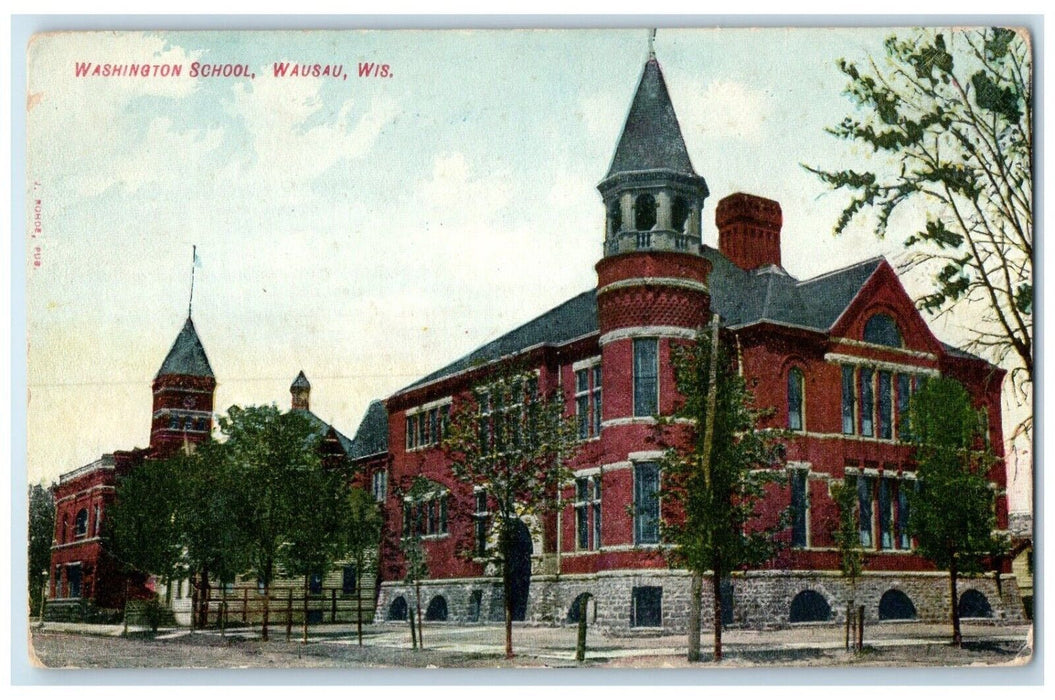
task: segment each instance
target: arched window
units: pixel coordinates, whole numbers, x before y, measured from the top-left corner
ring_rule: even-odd
[[[622,209],[619,200],[615,200],[609,205],[608,216],[610,224],[610,229],[612,233],[618,233],[622,228]]]
[[[398,620],[407,620],[407,602],[403,596],[399,596],[393,600],[389,606],[387,616],[387,620],[393,621]]]
[[[863,338],[866,342],[893,347],[902,347],[902,337],[894,320],[888,314],[876,314],[867,321],[864,329]]]
[[[685,232],[687,220],[689,215],[689,207],[687,202],[682,196],[678,196],[673,199],[672,207],[671,222],[675,231],[683,233]]]
[[[89,515],[87,508],[82,508],[77,512],[75,520],[75,529],[74,533],[75,537],[82,537],[87,534],[88,520]]]
[[[812,590],[802,590],[792,601],[790,607],[790,623],[829,621],[831,614],[830,605],[822,595]]]
[[[654,197],[649,194],[641,194],[636,198],[634,207],[635,219],[635,229],[639,231],[650,231],[655,225],[657,220],[656,213],[656,202]]]
[[[990,604],[986,596],[976,589],[969,589],[962,594],[959,601],[959,614],[961,618],[989,618],[993,616],[993,612]]]
[[[436,595],[430,602],[427,608],[425,616],[425,621],[446,621],[448,617],[448,609],[446,599],[441,595]]]
[[[918,614],[910,598],[902,591],[895,589],[890,589],[884,593],[879,603],[878,615],[880,620],[892,620],[915,619]]]
[[[788,371],[787,384],[788,416],[788,428],[792,430],[804,430],[804,376],[802,370],[796,367]]]

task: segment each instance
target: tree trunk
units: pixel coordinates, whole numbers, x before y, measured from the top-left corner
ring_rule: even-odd
[[[958,607],[957,582],[958,574],[955,555],[950,558],[949,578],[950,582],[951,612],[951,617],[953,632],[953,645],[957,647],[962,647],[962,640]]]
[[[712,574],[713,609],[714,625],[714,661],[717,662],[721,661],[723,657],[722,646],[722,633],[723,611],[721,591],[722,564],[719,552],[715,552],[715,565]]]
[[[691,586],[688,628],[688,662],[699,662],[701,658],[701,643],[702,593],[703,575],[693,570],[691,577]]]
[[[845,630],[844,641],[844,647],[848,652],[850,649],[851,635],[851,627],[853,615],[853,601],[848,601],[846,608]]]
[[[266,581],[264,588],[264,595],[262,621],[262,628],[261,639],[265,642],[269,641],[269,633],[268,629],[270,608],[270,581]]]
[[[583,663],[585,659],[587,632],[587,613],[589,594],[585,594],[580,598],[579,611],[578,634],[576,652],[576,659],[577,663]]]
[[[291,637],[293,614],[293,595],[292,588],[289,588],[287,592],[286,620],[285,633],[285,637],[286,643],[290,641]]]
[[[423,630],[421,606],[420,585],[420,581],[415,581],[416,599],[417,621],[417,629],[419,648],[424,649],[423,642],[423,636],[422,634]]]
[[[225,633],[227,618],[227,607],[226,584],[221,584],[221,592],[220,623],[221,637],[225,637]]]
[[[362,582],[357,568],[356,577],[356,596],[357,618],[357,631],[358,645],[363,646],[362,610]]]
[[[419,648],[417,632],[416,631],[414,610],[408,607],[407,613],[410,626],[412,641],[412,647],[415,651]]]
[[[506,532],[509,528],[508,523],[501,534],[503,541],[503,589],[505,625],[505,652],[507,660],[514,657],[512,642],[512,585],[511,546],[512,540],[511,533]]]
[[[192,603],[191,612],[191,630],[198,628],[198,618],[199,612],[198,608],[199,588],[200,580],[198,576],[192,575],[190,581]]]

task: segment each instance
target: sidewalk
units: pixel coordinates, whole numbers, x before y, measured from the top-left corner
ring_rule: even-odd
[[[723,632],[723,645],[727,656],[756,656],[774,652],[819,651],[842,652],[844,648],[844,628],[840,625],[823,624],[763,631],[730,629]],[[431,651],[484,656],[504,654],[504,628],[500,625],[481,625],[465,626],[434,622],[424,624],[424,646]],[[643,637],[612,637],[590,629],[587,636],[587,661],[659,657],[684,657],[688,651],[684,634]],[[951,634],[950,625],[912,622],[884,622],[865,627],[865,647],[874,649],[913,648],[949,645]],[[518,653],[546,660],[566,662],[574,659],[577,630],[575,626],[547,627],[516,624],[513,633],[514,646]],[[962,626],[965,645],[1007,644],[1025,647],[1032,644],[1029,625],[1000,626],[968,623]],[[380,623],[363,627],[365,647],[411,650],[409,628],[406,624]],[[316,625],[309,628],[308,645],[358,646],[355,625]],[[128,632],[134,636],[148,635],[160,642],[222,637],[218,630],[192,631],[186,628],[162,628],[154,638],[146,628],[131,626]],[[124,628],[120,625],[94,625],[48,622],[43,632],[120,637]],[[254,641],[260,639],[260,627],[228,629],[224,635],[231,640]],[[285,626],[277,626],[269,630],[273,642],[285,642]],[[704,631],[702,641],[705,651],[711,648],[712,632]],[[292,628],[291,642],[301,642],[302,627]]]

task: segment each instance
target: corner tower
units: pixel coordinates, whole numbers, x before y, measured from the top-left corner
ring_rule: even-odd
[[[153,406],[150,447],[158,457],[169,456],[186,444],[195,444],[206,440],[211,433],[214,396],[216,381],[210,364],[191,318],[188,317],[155,377],[152,385],[153,395]]]
[[[670,342],[675,339],[692,339],[709,318],[710,298],[707,284],[711,263],[702,256],[701,221],[704,202],[709,193],[705,180],[694,171],[657,58],[650,52],[607,175],[598,186],[607,214],[603,257],[596,266],[600,341],[605,369],[605,396],[625,395],[633,397],[632,406],[605,402],[605,421],[641,418],[670,411],[673,402],[672,379],[658,369],[669,366]],[[641,397],[642,387],[655,394],[655,400]],[[651,385],[639,379],[652,371],[654,378]],[[621,367],[634,370],[609,373],[607,369]],[[626,381],[630,386],[613,386]]]

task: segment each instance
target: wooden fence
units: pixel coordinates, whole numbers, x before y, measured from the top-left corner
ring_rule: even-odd
[[[305,618],[309,624],[332,624],[337,623],[354,624],[361,618],[364,624],[372,621],[374,610],[373,589],[363,589],[361,599],[353,592],[348,594],[341,588],[323,588],[313,592],[303,586],[271,586],[265,595],[263,590],[255,586],[217,587],[203,592],[197,588],[192,589],[192,627],[224,628],[263,624],[266,609],[269,628],[286,626],[288,636],[293,624],[303,625]]]

